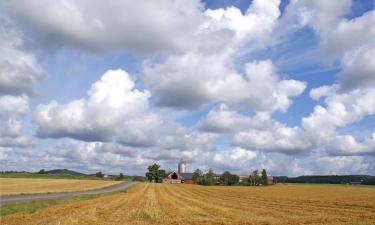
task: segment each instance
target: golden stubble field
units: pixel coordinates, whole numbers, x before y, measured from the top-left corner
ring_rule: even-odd
[[[119,181],[113,181],[91,180],[85,180],[63,179],[41,179],[19,178],[0,178],[0,195],[7,195],[20,194],[35,193],[58,192],[68,192],[77,191],[88,190],[110,186],[119,183]]]
[[[85,224],[89,225],[104,224],[375,224],[375,188],[307,185],[277,185],[270,187],[209,187],[190,185],[156,184],[142,183],[129,189],[127,193],[121,193],[105,196],[91,200],[74,202],[67,204],[53,206],[36,212],[32,214],[13,214],[2,218],[2,224]]]

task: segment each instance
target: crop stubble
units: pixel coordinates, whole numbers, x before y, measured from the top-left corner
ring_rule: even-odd
[[[302,185],[277,185],[270,187],[208,187],[192,185],[181,185],[141,183],[129,189],[127,193],[121,193],[89,200],[54,206],[36,212],[32,214],[16,214],[3,217],[2,224],[140,224],[375,224],[375,188],[365,188],[334,186]]]
[[[91,180],[62,179],[44,179],[22,178],[0,178],[0,195],[26,194],[35,193],[58,192],[67,192],[88,190],[110,186],[119,183],[119,181],[113,181]]]

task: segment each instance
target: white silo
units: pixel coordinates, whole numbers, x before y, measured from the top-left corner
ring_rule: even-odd
[[[185,161],[181,159],[179,163],[178,164],[178,173],[182,174],[180,173],[186,173],[186,162]]]

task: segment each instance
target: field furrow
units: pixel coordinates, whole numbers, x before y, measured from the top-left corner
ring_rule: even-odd
[[[80,224],[100,225],[105,224],[134,224],[138,225],[149,224],[375,224],[375,188],[369,188],[334,186],[302,185],[278,185],[270,187],[210,187],[191,185],[142,183],[131,188],[125,193],[120,193],[101,197],[94,199],[52,206],[31,214],[20,213],[3,217],[1,224],[49,224],[53,225]]]

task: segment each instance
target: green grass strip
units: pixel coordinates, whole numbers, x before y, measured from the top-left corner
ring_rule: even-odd
[[[25,213],[33,213],[41,209],[42,209],[55,205],[74,202],[94,199],[100,197],[116,194],[122,193],[126,193],[127,189],[124,190],[115,192],[94,195],[90,195],[77,197],[71,197],[58,199],[54,199],[38,201],[34,201],[22,203],[12,203],[1,205],[0,206],[0,216],[4,216],[22,212]]]

